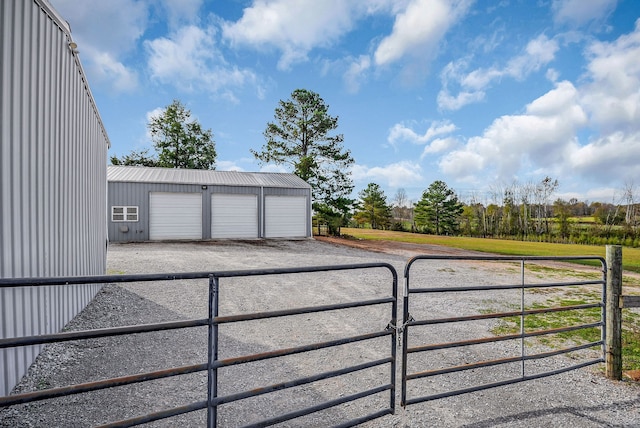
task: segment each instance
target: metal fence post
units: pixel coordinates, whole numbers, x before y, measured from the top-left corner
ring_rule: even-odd
[[[606,252],[607,272],[606,295],[606,321],[605,332],[606,336],[605,351],[606,376],[610,379],[617,380],[621,380],[622,376],[622,313],[620,305],[620,301],[622,293],[622,247],[618,245],[606,245]]]
[[[218,325],[213,321],[218,315],[218,301],[219,279],[213,275],[209,275],[209,297],[208,305],[209,309],[208,314],[208,369],[207,428],[213,428],[217,427],[217,406],[212,404],[214,399],[217,398],[217,368],[213,367],[218,358]]]

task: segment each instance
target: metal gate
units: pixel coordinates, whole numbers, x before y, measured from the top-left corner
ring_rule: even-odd
[[[207,426],[214,427],[218,425],[223,407],[298,387],[310,386],[322,381],[333,381],[349,375],[359,376],[367,370],[375,369],[367,385],[354,382],[360,390],[339,395],[257,421],[253,419],[244,426],[268,426],[304,417],[367,397],[377,397],[380,406],[365,406],[367,414],[344,413],[345,420],[331,419],[338,426],[354,426],[395,412],[396,380],[396,350],[402,333],[401,402],[404,406],[545,377],[604,362],[606,261],[599,257],[482,257],[417,256],[406,263],[402,322],[397,322],[397,273],[391,264],[371,263],[297,268],[140,275],[52,278],[0,279],[0,287],[33,287],[96,283],[143,282],[208,279],[208,314],[206,318],[14,338],[0,339],[0,349],[13,347],[199,327],[207,329],[208,359],[201,363],[79,384],[0,397],[0,407],[83,393],[195,373],[206,373],[207,390],[200,401],[110,423],[104,426],[133,426],[202,410],[207,412]],[[234,292],[224,281],[245,277],[264,277],[268,280],[279,275],[348,271],[368,272],[381,269],[390,273],[388,293],[368,299],[264,311],[250,311],[220,315],[220,291]],[[381,309],[385,321],[379,325],[369,322],[366,333],[348,334],[335,325],[342,335],[337,338],[222,358],[219,328],[262,320],[279,320],[309,314],[327,314],[347,310],[366,311],[370,308]],[[220,371],[266,361],[325,350],[336,360],[339,347],[355,345],[378,352],[382,348],[383,356],[361,361],[350,361],[344,366],[239,391],[220,393]],[[458,261],[519,264],[519,281],[504,283],[496,278],[492,284],[440,284],[434,272],[450,270],[442,264]],[[601,263],[603,276],[593,280],[560,282],[526,279],[525,268],[544,261],[588,261]],[[530,350],[527,341],[570,332],[597,330],[597,339],[560,348]],[[598,290],[587,294],[595,296],[593,301],[560,302],[556,305],[538,305],[546,290],[563,289],[576,296],[590,286]],[[558,313],[579,314],[571,325],[534,329],[528,327],[527,319]],[[455,308],[456,296],[463,295],[467,298],[474,293],[481,293],[479,310],[470,314],[457,313]],[[487,325],[501,320],[511,322],[520,328],[517,332],[488,333]],[[565,353],[592,353],[575,364],[566,365],[569,359],[559,357]],[[503,302],[505,292],[518,295],[516,308]],[[317,280],[298,283],[301,289],[322,289]],[[451,333],[433,337],[432,330],[444,326]],[[425,263],[438,263],[438,269],[420,270]],[[477,375],[483,369],[496,370],[487,377]],[[467,350],[477,346],[488,348],[475,354]],[[485,334],[480,337],[466,337],[475,330]],[[464,361],[457,363],[450,353],[464,357]],[[459,282],[460,278],[452,269],[450,277]],[[486,308],[489,301],[496,303],[496,308]],[[492,359],[485,358],[493,352],[500,354]],[[432,391],[434,383],[445,389]],[[423,297],[429,297],[425,304],[418,303]],[[472,356],[482,356],[481,360],[472,361]],[[442,382],[432,381],[445,374]],[[438,337],[447,337],[448,342],[441,342]],[[469,382],[470,378],[489,381]],[[540,367],[536,362],[549,361]],[[505,350],[515,352],[505,356]]]
[[[402,377],[401,400],[402,406],[478,391],[549,376],[604,362],[606,262],[602,257],[510,257],[476,256],[462,257],[440,256],[418,256],[411,259],[405,267],[402,334]],[[437,284],[433,278],[433,269],[418,280],[414,279],[419,265],[428,262],[444,263],[454,261],[472,261],[490,263],[502,262],[520,264],[520,280],[516,283],[470,284]],[[524,265],[543,262],[569,261],[598,262],[602,265],[602,279],[582,281],[556,282],[526,282]],[[546,290],[567,289],[572,296],[582,291],[576,287],[597,287],[597,293],[587,292],[587,296],[597,294],[593,302],[585,302],[580,299],[566,300],[554,305],[539,303]],[[538,343],[540,339],[569,332],[586,331],[592,334],[597,329],[597,339],[561,348],[555,343],[547,348]],[[455,313],[456,296],[463,295],[467,298],[473,293],[481,293],[480,306],[492,302],[497,304],[497,309],[480,308],[475,313],[465,314]],[[459,326],[482,322],[495,323],[500,320],[510,320],[520,331],[489,335],[486,325],[477,330],[483,337],[471,337],[472,328]],[[529,319],[537,317],[539,325],[542,317],[560,313],[570,314],[575,321],[572,325],[549,325],[532,331],[527,328]],[[600,346],[597,357],[587,356],[578,363],[566,365],[567,358],[560,363],[552,358],[563,354],[579,352]],[[502,299],[506,293],[516,293],[518,302],[512,308],[499,300],[494,302],[489,296],[496,295]],[[437,339],[446,335],[429,334],[430,330],[440,326],[449,328],[447,338],[456,337],[455,341],[441,342]],[[495,355],[499,343],[504,345],[499,358],[474,360],[473,356]],[[440,314],[433,314],[438,310],[432,301],[441,298],[440,307],[449,307]],[[526,344],[528,338],[539,338],[529,353]],[[428,296],[431,300],[421,305],[415,301]],[[474,353],[472,349],[478,346],[484,347],[484,352]],[[434,380],[443,375],[448,376],[441,382]],[[491,371],[483,376],[480,372],[485,369]],[[502,356],[507,351],[514,351],[507,356]]]
[[[358,391],[338,396],[282,414],[275,415],[259,421],[253,420],[243,426],[264,427],[298,418],[368,397],[377,396],[380,406],[365,406],[367,414],[360,414],[343,421],[332,419],[336,426],[348,427],[394,413],[396,392],[396,364],[397,330],[390,327],[396,325],[397,301],[397,272],[389,263],[365,263],[359,264],[294,268],[142,275],[130,275],[48,278],[0,279],[0,287],[36,287],[74,284],[139,282],[208,279],[208,318],[70,332],[36,336],[0,339],[0,349],[13,347],[199,327],[208,327],[207,341],[208,361],[202,363],[61,387],[0,397],[0,409],[6,406],[60,397],[200,372],[207,372],[207,396],[200,401],[103,425],[113,427],[128,427],[207,409],[207,427],[217,427],[219,422],[218,412],[224,405],[326,380],[334,380],[346,375],[359,374],[368,369],[386,367],[388,372],[387,379],[380,375],[381,370],[376,369],[369,382],[373,386],[363,387],[356,382],[351,382]],[[223,315],[219,313],[220,304],[221,280],[245,277],[257,277],[354,270],[367,271],[384,269],[390,273],[388,293],[376,290],[379,296],[365,300],[351,300],[341,303],[296,307],[258,312]],[[367,333],[348,334],[343,330],[339,331],[340,337],[329,340],[226,358],[219,358],[221,347],[218,330],[223,326],[258,320],[271,320],[309,314],[319,314],[352,309],[362,311],[368,308],[379,308],[385,321],[380,325],[366,324]],[[337,361],[341,367],[237,392],[219,395],[219,374],[222,369],[322,350],[338,355],[338,348],[358,344],[380,351],[381,341],[387,341],[386,356],[358,361]],[[301,288],[322,289],[316,278],[315,282],[303,281],[295,285]],[[350,282],[344,281],[346,287]]]

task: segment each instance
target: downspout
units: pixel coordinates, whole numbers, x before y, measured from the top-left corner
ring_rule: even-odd
[[[259,223],[259,238],[265,239],[265,218],[264,211],[265,213],[264,206],[264,186],[260,186],[259,205],[258,209]]]

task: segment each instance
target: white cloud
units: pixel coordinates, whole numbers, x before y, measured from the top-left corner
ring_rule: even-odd
[[[145,45],[149,58],[148,64],[152,78],[164,84],[171,84],[183,91],[191,92],[201,90],[220,95],[227,98],[231,101],[236,101],[230,87],[241,87],[247,84],[255,84],[257,79],[252,71],[228,65],[216,46],[215,31],[211,26],[205,29],[192,25],[181,28],[170,36],[147,41]]]
[[[146,41],[145,45],[150,57],[149,62],[152,77],[164,83],[171,83],[175,78],[175,85],[184,87],[190,85],[193,79],[198,79],[207,69],[207,63],[215,59],[216,46],[213,33],[207,32],[196,26],[188,26],[180,29],[170,38],[164,37]]]
[[[146,136],[146,141],[148,145],[150,145],[149,141],[150,143],[152,141],[152,137],[148,124],[153,118],[157,118],[161,116],[165,113],[165,107],[159,107],[147,112],[145,116],[146,117],[146,121],[144,124],[146,132],[145,134]]]
[[[445,88],[438,93],[437,102],[440,110],[458,110],[466,105],[482,101],[485,97],[485,91],[479,91],[469,92],[463,91],[459,92],[456,96],[452,96]]]
[[[349,88],[357,89],[359,72],[369,68],[373,62],[377,66],[390,64],[404,58],[411,58],[413,62],[429,62],[443,36],[468,10],[471,0],[378,0],[364,2],[360,0],[300,0],[293,2],[286,0],[253,0],[250,6],[244,9],[242,17],[237,22],[226,22],[222,24],[223,37],[234,46],[247,46],[257,50],[276,49],[281,53],[277,68],[287,70],[297,63],[307,61],[309,52],[317,48],[330,48],[346,34],[353,30],[358,20],[376,14],[389,14],[396,18],[392,33],[382,39],[373,54],[373,61],[360,56],[344,76]]]
[[[440,0],[412,0],[403,11],[396,16],[392,33],[381,41],[376,50],[374,56],[377,65],[384,65],[392,63],[407,56],[431,59],[440,41],[446,33],[466,12],[470,4],[467,0],[448,1]]]
[[[619,189],[608,187],[599,187],[590,189],[584,194],[577,198],[580,199],[580,197],[593,201],[598,201],[609,202],[616,203],[615,194],[619,193]]]
[[[463,87],[478,90],[486,88],[492,81],[500,79],[503,77],[511,77],[517,80],[521,80],[538,70],[555,59],[555,55],[559,48],[557,40],[549,39],[544,33],[527,43],[523,53],[509,60],[504,68],[491,68],[486,70],[480,69],[473,71],[463,78],[461,83]]]
[[[464,147],[448,153],[439,160],[440,170],[458,180],[480,183],[490,181],[507,182],[516,177],[550,174],[563,182],[599,183],[603,185],[614,186],[640,175],[639,155],[640,151],[640,62],[640,19],[633,31],[611,42],[592,42],[586,49],[587,60],[586,71],[580,78],[581,85],[577,86],[567,81],[557,81],[553,89],[527,105],[523,114],[504,116],[497,119],[479,136],[469,138]],[[610,187],[603,187],[582,197],[602,200],[603,195],[612,195]],[[557,72],[551,71],[546,74],[552,81],[558,78]]]
[[[611,42],[593,42],[587,49],[587,71],[581,79],[586,82],[579,89],[579,102],[589,115],[591,127],[595,133],[589,140],[581,145],[575,143],[569,147],[570,151],[566,159],[566,169],[591,181],[615,185],[640,175],[639,155],[640,151],[640,64],[637,59],[640,58],[640,20],[637,19],[634,31]],[[609,188],[602,191],[608,192]]]
[[[146,117],[148,123],[150,121],[154,118],[157,118],[161,116],[165,113],[166,108],[164,107],[158,107],[146,113]]]
[[[371,61],[369,56],[365,55],[361,55],[358,59],[352,59],[348,68],[343,77],[348,91],[351,93],[356,93],[360,88],[361,83],[366,77],[366,72],[371,68]]]
[[[136,49],[138,41],[142,36],[147,26],[149,12],[147,3],[131,0],[95,1],[51,0],[52,5],[70,24],[73,38],[76,42],[88,74],[92,83],[109,82],[115,91],[129,91],[138,87],[137,74],[132,68],[125,65],[124,58]]]
[[[567,23],[576,26],[582,26],[594,20],[599,20],[604,18],[615,9],[617,0],[591,0],[587,1],[581,0],[554,0],[552,4],[552,11],[554,15],[554,21],[561,23]]]
[[[557,83],[555,88],[535,100],[525,107],[527,115],[544,116],[560,116],[568,112],[574,112],[576,117],[579,117],[579,122],[585,122],[586,118],[583,113],[581,107],[577,105],[578,91],[570,81],[562,81]]]
[[[525,114],[505,116],[496,119],[484,132],[482,136],[470,138],[464,148],[451,152],[442,158],[439,165],[442,171],[459,179],[469,181],[477,178],[482,174],[492,174],[493,181],[509,181],[513,179],[524,164],[547,170],[565,162],[569,153],[576,144],[575,135],[578,129],[586,125],[587,121],[586,113],[578,103],[578,91],[570,82],[564,81],[557,84],[556,88],[535,100],[526,107]]]
[[[589,46],[587,53],[590,60],[586,76],[590,81],[582,91],[583,95],[582,101],[589,110],[592,118],[605,132],[612,132],[620,128],[632,131],[640,130],[640,60],[640,19],[638,19],[633,32],[627,35],[623,35],[613,42],[595,42]]]
[[[456,180],[464,182],[474,182],[478,179],[477,175],[486,167],[487,158],[473,150],[474,143],[470,142],[465,149],[452,151],[446,155],[440,160],[439,165],[440,170],[445,174],[456,178]],[[486,180],[490,182],[492,180]]]
[[[388,142],[394,146],[404,141],[419,145],[427,144],[432,139],[437,136],[449,134],[457,129],[455,125],[448,121],[437,121],[432,123],[424,134],[420,135],[404,124],[395,124],[389,131]]]
[[[429,144],[425,147],[421,156],[421,160],[425,157],[430,154],[441,153],[454,147],[458,144],[457,138],[449,137],[447,138],[439,138],[435,139]]]
[[[354,165],[352,168],[352,176],[355,181],[366,182],[375,182],[382,185],[386,184],[391,187],[404,187],[409,183],[413,183],[422,181],[421,168],[419,164],[414,163],[407,161],[403,161],[380,167],[374,167],[370,168],[365,165]]]
[[[620,182],[640,176],[640,162],[638,162],[640,151],[640,132],[628,134],[621,132],[616,132],[610,135],[600,138],[582,147],[574,146],[570,155],[568,165],[576,172],[592,178],[598,178],[598,181],[607,183]]]
[[[236,162],[234,161],[222,161],[218,160],[220,161],[216,161],[216,170],[221,171],[244,171],[243,167],[238,166]]]
[[[555,83],[559,80],[560,74],[558,71],[552,68],[549,68],[545,74],[545,77],[550,81],[554,83]]]
[[[475,52],[481,51],[485,54],[491,53],[497,49],[503,42],[506,36],[506,32],[504,26],[499,26],[501,27],[494,31],[490,36],[484,34],[480,34],[474,38],[470,45],[470,51]]]
[[[489,69],[478,69],[473,71],[462,78],[460,82],[461,86],[467,88],[474,90],[480,90],[486,88],[492,81],[500,78],[506,74],[506,69],[502,70],[495,68]]]
[[[267,47],[276,47],[282,54],[278,64],[280,69],[289,69],[292,64],[306,60],[308,52],[315,47],[326,47],[352,29],[356,13],[361,7],[357,7],[359,2],[339,0],[318,1],[314,0],[301,0],[293,2],[284,0],[254,0],[252,5],[244,9],[243,14],[239,21],[233,23],[227,22],[222,25],[224,37],[234,45],[245,45],[260,49]]]
[[[523,53],[510,59],[503,67],[480,68],[465,74],[464,70],[468,67],[470,59],[466,58],[448,64],[441,71],[442,89],[438,95],[438,105],[441,110],[457,110],[468,104],[484,100],[486,90],[493,81],[508,77],[518,80],[523,80],[531,74],[538,71],[543,67],[555,59],[555,55],[559,49],[558,42],[543,34],[528,42]],[[460,87],[457,95],[451,95],[450,86]]]
[[[93,71],[93,75],[98,77],[98,79],[112,82],[114,89],[119,92],[127,92],[135,89],[138,85],[138,78],[136,72],[126,67],[120,62],[116,61],[109,53],[104,52],[102,53],[95,53],[92,57],[93,60],[89,67]]]
[[[199,19],[199,12],[202,6],[203,0],[182,0],[178,1],[172,0],[163,0],[162,5],[166,11],[166,15],[169,23],[170,28],[174,29],[186,24],[198,23]]]
[[[267,164],[260,167],[260,172],[282,173],[289,173],[292,171],[287,170],[287,168],[283,165]]]
[[[137,40],[143,35],[147,25],[149,12],[147,3],[133,0],[90,1],[64,0],[50,0],[53,5],[70,24],[73,36],[78,39],[79,50],[83,51],[85,42],[98,52],[107,52],[116,57],[123,53],[135,50]]]

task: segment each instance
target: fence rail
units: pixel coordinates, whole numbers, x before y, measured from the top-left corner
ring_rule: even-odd
[[[606,260],[600,257],[526,257],[504,256],[425,256],[412,257],[406,265],[404,273],[405,281],[403,298],[402,367],[402,388],[401,405],[405,406],[433,400],[497,387],[553,375],[591,365],[604,362],[606,285]],[[411,277],[412,268],[417,262],[429,262],[456,261],[520,262],[521,282],[518,284],[501,284],[443,287],[412,286]],[[495,291],[498,290],[521,290],[520,311],[513,311],[440,318],[414,319],[410,307],[411,301],[419,295]],[[409,373],[408,355],[452,348],[465,348],[476,345],[487,344],[514,340],[520,341],[520,355],[513,357],[496,359]],[[432,343],[409,346],[412,331],[418,327],[483,320],[519,317],[520,333],[439,343]],[[514,363],[521,363],[520,376],[489,383],[454,389],[445,392],[409,397],[408,383],[413,380],[488,367],[493,367]],[[525,282],[525,263],[530,262],[557,261],[574,261],[577,260],[593,260],[602,263],[602,280],[556,282],[536,284]],[[587,286],[601,285],[601,301],[587,304],[532,309],[525,306],[525,291],[529,289]],[[599,328],[601,332],[601,340],[577,346],[573,346],[549,352],[526,355],[524,341],[528,338],[592,328]],[[550,313],[591,309],[600,307],[601,321],[557,328],[532,331],[525,331],[525,317]],[[559,369],[533,374],[526,373],[526,362],[550,357],[590,348],[599,345],[602,349],[602,357]]]
[[[97,284],[205,279],[209,281],[208,299],[209,313],[208,318],[68,332],[35,336],[0,339],[0,349],[21,346],[78,340],[208,326],[208,362],[184,366],[50,389],[0,397],[0,407],[20,404],[100,390],[204,371],[208,372],[206,400],[106,424],[105,427],[128,427],[172,417],[199,410],[207,409],[207,426],[217,427],[217,411],[219,406],[232,402],[340,376],[388,364],[390,376],[388,382],[382,385],[255,423],[248,426],[267,426],[303,416],[379,393],[389,391],[388,406],[353,420],[342,422],[340,426],[352,426],[389,414],[393,414],[395,409],[396,331],[385,325],[378,331],[295,347],[225,359],[218,359],[219,342],[218,325],[264,319],[382,305],[389,305],[389,325],[396,325],[397,301],[397,273],[394,267],[387,263],[364,263],[356,264],[294,268],[160,274],[38,278],[0,279],[0,287],[38,287],[42,286],[97,283]],[[387,269],[391,275],[389,294],[387,297],[342,303],[295,308],[284,310],[220,316],[218,299],[221,279],[230,278],[372,269]],[[341,368],[224,396],[218,396],[218,369],[226,367],[367,341],[390,336],[389,356]]]
[[[219,407],[230,403],[342,376],[381,366],[389,366],[389,379],[376,386],[254,423],[247,426],[267,426],[287,421],[377,394],[389,393],[388,404],[356,418],[341,422],[337,426],[352,426],[387,415],[395,413],[397,344],[401,344],[402,354],[400,404],[404,406],[545,377],[605,362],[608,378],[621,379],[620,311],[622,307],[632,307],[638,304],[637,296],[621,296],[621,247],[607,246],[607,260],[600,257],[420,256],[412,258],[405,266],[401,322],[398,322],[398,275],[393,266],[387,263],[371,263],[293,268],[159,274],[40,278],[0,279],[0,287],[41,287],[55,285],[112,284],[124,283],[208,279],[208,314],[206,318],[56,333],[43,335],[0,339],[0,350],[15,347],[173,330],[207,327],[207,362],[181,366],[67,386],[0,397],[0,407],[15,405],[207,371],[207,394],[203,399],[192,403],[109,423],[109,427],[128,427],[207,409],[207,426],[217,427]],[[382,269],[391,274],[389,295],[355,301],[239,314],[219,315],[220,282],[225,279],[357,270]],[[223,359],[219,358],[219,327],[223,325],[366,307],[388,306],[388,324],[367,333],[347,335],[334,339]],[[219,395],[218,369],[369,341],[386,337],[390,338],[387,356],[347,366],[243,391]],[[436,287],[429,283],[413,284],[414,264],[444,261],[516,262],[520,264],[521,282],[514,284],[463,285]],[[414,319],[410,311],[412,301],[420,296],[436,296],[445,293],[476,293],[520,290],[520,309],[501,312]],[[417,328],[434,328],[439,325],[504,319],[518,316],[520,323],[520,333],[436,343],[409,344]],[[409,371],[408,356],[446,349],[462,348],[506,341],[520,341],[520,355]],[[520,375],[483,384],[458,387],[445,392],[409,397],[407,383],[436,376],[516,363],[521,365]],[[527,263],[590,260],[599,262],[602,267],[602,280],[526,283],[524,271]],[[538,308],[525,306],[525,291],[564,287],[578,287],[601,286],[600,298],[597,302]],[[526,354],[524,342],[526,338],[539,337],[583,329],[600,329],[600,340],[534,354]],[[571,311],[586,311],[600,308],[600,319],[596,322],[536,330],[525,330],[525,317]],[[599,346],[603,349],[601,357],[538,373],[531,373],[526,370],[526,363]]]

